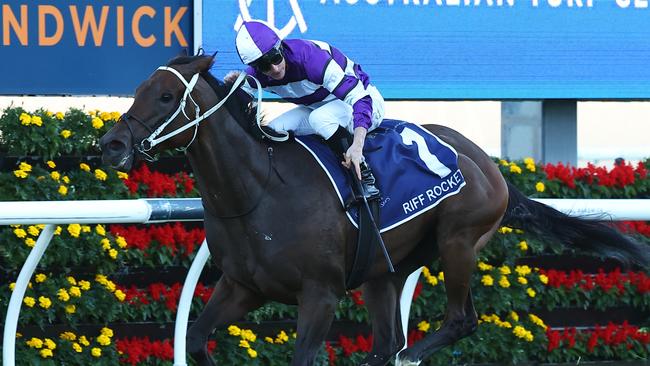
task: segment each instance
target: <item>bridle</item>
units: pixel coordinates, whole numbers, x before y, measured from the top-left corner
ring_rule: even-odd
[[[157,160],[149,152],[157,145],[193,127],[194,127],[194,133],[192,139],[183,147],[177,149],[183,151],[187,150],[196,138],[198,130],[199,123],[207,118],[225,104],[229,98],[244,82],[247,76],[252,78],[255,82],[257,87],[257,105],[256,124],[266,139],[278,142],[288,141],[289,137],[288,133],[281,137],[272,136],[262,129],[260,125],[261,121],[261,110],[262,88],[260,82],[252,76],[246,74],[244,71],[240,72],[237,78],[233,83],[227,95],[215,105],[202,114],[199,106],[194,99],[191,94],[201,74],[199,73],[194,74],[189,82],[174,68],[166,66],[160,66],[156,70],[168,71],[175,75],[185,86],[185,91],[177,109],[168,117],[154,131],[141,119],[131,114],[123,114],[121,120],[125,121],[133,139],[135,137],[134,132],[128,122],[130,120],[134,120],[149,131],[150,135],[142,140],[138,143],[133,142],[133,149],[144,157],[144,159],[151,162]],[[189,122],[178,128],[165,134],[162,134],[169,124],[173,122],[177,116],[182,113]],[[188,99],[193,104],[195,113],[193,121],[185,111]]]

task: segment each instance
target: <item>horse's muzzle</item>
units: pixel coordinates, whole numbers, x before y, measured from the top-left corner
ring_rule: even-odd
[[[114,169],[117,169],[125,171],[129,171],[133,165],[134,155],[132,150],[132,146],[126,146],[131,144],[127,142],[127,143],[119,139],[113,138],[108,134],[102,137],[99,142],[102,153],[102,162]]]

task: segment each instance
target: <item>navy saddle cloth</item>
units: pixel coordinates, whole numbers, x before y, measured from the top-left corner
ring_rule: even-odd
[[[425,129],[415,124],[397,120],[384,119],[380,126],[367,135],[364,147],[364,156],[376,178],[376,184],[381,193],[380,231],[385,232],[433,208],[444,199],[459,192],[466,182],[457,164],[457,153],[453,148]],[[339,159],[317,136],[297,136],[296,140],[311,153],[328,175],[337,193],[342,205],[353,197],[349,182],[350,178],[341,164]],[[347,212],[348,219],[358,228],[358,208],[354,207]]]

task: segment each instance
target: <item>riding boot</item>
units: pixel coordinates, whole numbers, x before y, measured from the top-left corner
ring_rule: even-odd
[[[380,193],[375,184],[375,178],[370,168],[366,162],[362,161],[360,165],[361,175],[362,179],[361,180],[362,192],[357,192],[356,185],[353,185],[353,189],[356,201],[360,201],[364,197],[369,201],[380,198]],[[335,154],[338,158],[342,158],[352,143],[353,139],[352,135],[343,127],[339,126],[337,130],[329,139],[325,140],[327,145]],[[355,174],[352,171],[351,174]]]

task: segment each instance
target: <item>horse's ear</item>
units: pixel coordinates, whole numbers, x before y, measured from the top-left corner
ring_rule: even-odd
[[[197,72],[204,72],[209,70],[212,66],[214,62],[214,55],[210,56],[204,56],[197,59],[194,64],[195,70]]]

